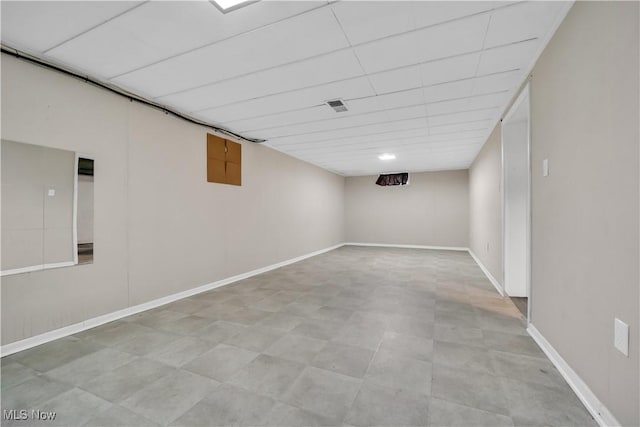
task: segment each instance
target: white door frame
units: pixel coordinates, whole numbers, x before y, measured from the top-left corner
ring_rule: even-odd
[[[528,298],[527,311],[527,323],[529,323],[531,308],[531,204],[531,118],[530,85],[528,82],[523,88],[518,96],[503,119],[501,126],[509,123],[515,113],[524,102],[529,103],[529,112],[527,120],[527,188],[528,196],[527,194],[526,239],[527,250],[526,263],[526,293]],[[506,239],[506,201],[507,195],[505,183],[506,169],[505,171],[504,132],[501,132],[501,152],[502,182],[503,195],[502,200],[502,212],[503,216],[502,227],[503,276],[504,282],[503,286],[506,294],[507,285],[506,280],[506,262],[507,258],[506,249],[507,244]]]

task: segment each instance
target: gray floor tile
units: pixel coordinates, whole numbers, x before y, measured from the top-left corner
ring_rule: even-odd
[[[483,331],[484,341],[487,348],[504,352],[522,354],[535,357],[546,358],[546,357],[540,348],[531,337],[518,334],[510,334],[488,330]]]
[[[204,424],[249,424],[266,426],[337,425],[424,425],[428,413],[432,425],[523,425],[576,426],[594,425],[593,420],[553,366],[526,333],[523,319],[510,299],[499,296],[469,254],[446,251],[388,248],[343,247],[337,250],[101,326],[2,359],[2,409],[52,405],[64,411],[67,424],[105,425]],[[214,394],[220,383],[211,377],[228,383]],[[77,407],[66,402],[79,401]]]
[[[184,369],[216,380],[221,382],[225,381],[242,368],[258,356],[258,353],[237,347],[224,344],[218,344],[217,346],[185,365]]]
[[[536,383],[552,387],[557,387],[563,389],[568,388],[567,383],[552,363],[547,359],[494,351],[491,351],[494,361],[495,371],[499,375],[526,382]]]
[[[429,403],[428,398],[423,395],[405,390],[396,390],[384,387],[365,381],[360,390],[345,420],[349,425],[358,426],[424,426],[428,424]]]
[[[264,395],[279,398],[285,392],[304,370],[305,366],[300,363],[287,360],[272,356],[261,354],[247,365],[231,376],[227,383]]]
[[[434,346],[434,354],[433,361],[434,363],[453,368],[458,368],[477,371],[492,374],[496,374],[492,353],[485,349],[458,344],[439,341],[435,341]]]
[[[467,427],[471,426],[484,427],[509,427],[514,425],[512,419],[508,416],[494,413],[473,408],[457,404],[436,398],[432,398],[430,402],[429,411],[430,427]]]
[[[66,337],[20,352],[9,357],[15,360],[18,360],[20,364],[24,365],[40,372],[45,372],[102,349],[105,348],[97,343],[83,340],[73,337]]]
[[[529,426],[537,426],[541,425],[552,426],[573,426],[578,427],[597,426],[597,424],[568,386],[563,390],[538,384],[503,378],[502,382],[506,392],[509,411],[516,425]]]
[[[433,350],[433,340],[398,333],[391,331],[387,331],[384,336],[380,346],[380,350],[392,353],[402,357],[406,357],[419,360],[427,361],[431,361]]]
[[[179,336],[151,329],[144,331],[139,331],[136,336],[112,346],[111,348],[133,354],[138,355],[145,355],[160,347],[168,345],[180,338]]]
[[[17,362],[8,362],[10,363],[3,364],[0,373],[1,390],[4,390],[8,388],[22,383],[33,378],[37,375],[36,371]]]
[[[220,384],[216,381],[194,374],[180,370],[176,370],[171,374],[151,383],[120,403],[120,405],[161,425],[167,425],[182,415]]]
[[[362,382],[353,378],[317,368],[308,367],[296,381],[282,399],[292,405],[326,417],[339,422],[344,418],[360,387]]]
[[[42,376],[38,376],[22,383],[2,391],[2,398],[1,405],[3,410],[9,410],[14,409],[18,410],[27,409],[27,410],[34,409],[40,404],[61,394],[73,388],[71,385],[55,381]]]
[[[365,376],[365,380],[383,386],[395,389],[400,389],[407,390],[426,395],[429,395],[431,391],[432,368],[431,363],[419,360],[402,357],[390,352],[379,350],[374,357]]]
[[[326,341],[306,337],[297,335],[293,335],[287,334],[275,342],[268,348],[263,353],[306,364],[310,363],[313,358],[320,352],[325,345]]]
[[[197,331],[209,325],[213,322],[212,319],[204,317],[188,315],[174,321],[166,323],[158,327],[159,330],[175,334],[184,335],[193,335]]]
[[[250,326],[238,334],[229,338],[224,341],[225,343],[256,352],[261,352],[286,333],[279,330],[258,326]]]
[[[377,350],[382,340],[386,330],[376,327],[364,327],[353,325],[347,325],[342,327],[340,331],[332,340],[332,341],[340,343],[364,348],[375,351]]]
[[[217,343],[221,342],[240,333],[245,330],[246,326],[234,323],[223,321],[217,321],[204,328],[197,330],[193,335],[205,340]]]
[[[473,328],[459,326],[447,324],[440,324],[436,323],[434,327],[434,339],[440,341],[466,345],[484,348],[486,345],[484,338],[483,331],[477,327]]]
[[[58,426],[63,426],[82,425],[91,417],[96,413],[103,411],[110,407],[112,404],[92,394],[76,388],[74,388],[42,404],[38,409],[44,412],[55,412],[55,419],[46,422],[45,425]]]
[[[337,336],[341,331],[343,327],[343,323],[335,321],[329,320],[307,319],[290,331],[291,334],[306,336],[306,337],[324,340],[329,340]]]
[[[174,369],[164,364],[147,359],[138,358],[114,370],[94,378],[89,381],[82,384],[82,388],[94,394],[95,395],[111,402],[118,402],[128,397],[149,383],[153,382],[171,373]]]
[[[194,337],[183,337],[162,347],[158,348],[146,355],[147,358],[158,361],[165,364],[176,367],[180,367],[190,362],[201,355],[215,347],[217,344]]]
[[[89,427],[124,427],[128,426],[143,427],[159,427],[160,425],[144,417],[118,405],[112,405],[107,409],[92,416],[89,420],[84,423],[84,426]]]
[[[433,371],[432,396],[478,409],[505,415],[509,414],[509,406],[503,383],[500,377],[480,372],[448,367],[434,364]]]
[[[306,319],[303,317],[297,316],[284,313],[274,313],[257,323],[262,326],[286,331],[290,331],[304,321]]]
[[[108,372],[126,364],[136,358],[134,355],[109,348],[104,349],[90,354],[47,372],[47,376],[58,381],[79,385],[85,383],[102,374]]]
[[[187,427],[194,426],[258,426],[276,403],[273,399],[225,384],[209,394],[170,425]]]
[[[362,378],[367,370],[370,362],[374,355],[373,351],[359,347],[351,346],[334,342],[329,342],[315,357],[311,363],[313,366],[346,375],[358,378]]]
[[[354,313],[354,311],[348,309],[336,307],[322,306],[317,310],[311,313],[311,317],[317,319],[330,320],[332,321],[343,322],[349,319]]]
[[[298,427],[302,426],[309,427],[321,427],[342,426],[341,422],[292,406],[281,403],[277,403],[261,423],[262,426],[285,427]]]

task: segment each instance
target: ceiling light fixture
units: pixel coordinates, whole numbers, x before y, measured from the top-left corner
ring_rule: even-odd
[[[248,5],[254,3],[259,0],[212,0],[211,3],[218,8],[221,12],[226,13]]]
[[[380,155],[377,157],[381,160],[387,161],[388,160],[392,160],[396,159],[396,158],[395,154],[389,153],[384,153]]]

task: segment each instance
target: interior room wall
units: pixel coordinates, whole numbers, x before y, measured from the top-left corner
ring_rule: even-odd
[[[2,140],[1,144],[2,156],[2,259],[1,263],[3,271],[58,263],[73,262],[73,209],[75,153],[71,151],[55,149],[34,145]],[[48,194],[51,189],[54,194]]]
[[[503,213],[501,133],[500,123],[498,124],[489,137],[469,169],[469,248],[500,285],[503,286]]]
[[[535,66],[531,83],[532,119],[532,224],[531,297],[532,323],[578,374],[623,425],[640,425],[639,404],[639,312],[639,139],[639,39],[640,4],[636,2],[576,2]],[[630,325],[629,358],[614,348],[614,321],[616,317]],[[542,177],[542,159],[549,159],[549,176]]]
[[[467,247],[468,243],[469,182],[467,170],[410,173],[410,184],[405,186],[392,186],[384,187],[374,184],[378,176],[347,177],[345,181],[345,210],[346,238],[347,242],[455,247]]]
[[[344,178],[260,145],[243,143],[243,185],[239,187],[206,183],[206,128],[194,125],[66,76],[2,54],[2,138],[84,153],[95,157],[94,263],[90,264],[2,277],[2,343],[6,344],[138,304],[336,245],[344,241]]]

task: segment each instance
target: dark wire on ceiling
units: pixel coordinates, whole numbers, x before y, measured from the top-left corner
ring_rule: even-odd
[[[261,143],[267,141],[263,139],[249,138],[231,131],[199,120],[185,114],[179,112],[169,107],[159,104],[118,87],[107,84],[100,81],[54,64],[16,49],[1,45],[1,52],[40,66],[68,75],[126,98],[132,101],[136,101],[143,104],[162,111],[166,114],[172,115],[191,123],[209,128],[217,132],[249,142],[256,143]]]

